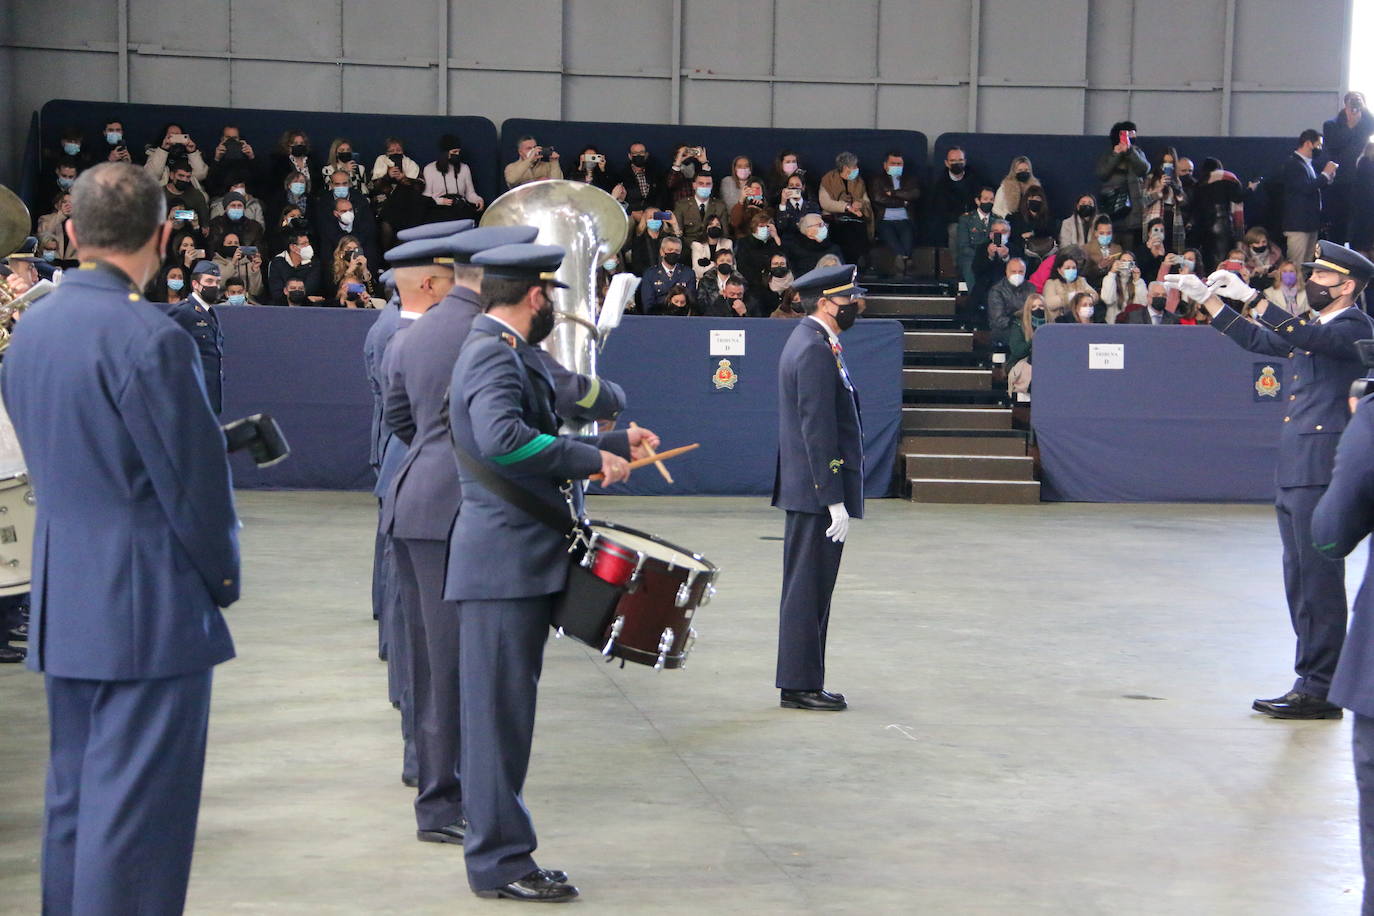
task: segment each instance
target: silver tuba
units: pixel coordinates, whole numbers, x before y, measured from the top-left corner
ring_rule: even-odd
[[[597,355],[607,331],[598,332],[597,322],[601,306],[597,292],[597,270],[610,254],[619,252],[629,233],[629,218],[614,197],[591,184],[566,180],[539,180],[508,190],[489,206],[480,222],[482,226],[528,225],[540,229],[536,243],[560,245],[567,252],[555,277],[570,288],[555,290],[552,297],[558,322],[542,346],[565,368],[582,375],[596,376]]]

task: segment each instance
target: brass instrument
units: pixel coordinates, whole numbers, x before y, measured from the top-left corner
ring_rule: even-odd
[[[7,187],[0,185],[0,259],[16,250],[29,235],[30,213],[24,203]],[[53,287],[49,282],[44,289],[17,289],[4,277],[0,277],[0,354],[8,345],[16,317],[35,299],[44,294]]]
[[[629,218],[614,197],[590,184],[566,180],[541,180],[518,186],[501,195],[487,209],[481,221],[481,226],[532,226],[539,229],[537,243],[563,246],[566,255],[555,277],[570,288],[555,290],[552,297],[558,322],[543,346],[563,367],[582,375],[595,376],[598,352],[609,329],[598,332],[600,305],[597,294],[597,271],[604,260],[621,249],[630,231]],[[594,424],[578,432],[594,433]]]

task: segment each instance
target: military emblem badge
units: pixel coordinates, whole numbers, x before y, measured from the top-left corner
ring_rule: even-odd
[[[721,359],[713,374],[713,383],[716,389],[733,389],[739,378],[735,372],[729,359]]]
[[[1270,364],[1256,364],[1256,370],[1254,384],[1256,400],[1263,398],[1276,399],[1283,388],[1275,366]]]

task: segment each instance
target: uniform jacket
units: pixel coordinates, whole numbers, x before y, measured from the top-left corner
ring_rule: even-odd
[[[994,218],[991,214],[984,214],[976,209],[959,217],[956,232],[956,258],[961,263],[972,264],[976,252],[979,247],[985,248],[988,243],[990,226]]]
[[[1373,396],[1363,398],[1340,440],[1330,486],[1317,505],[1312,518],[1313,545],[1323,554],[1334,559],[1346,557],[1374,528],[1374,400]],[[1355,599],[1350,627],[1328,695],[1330,701],[1365,716],[1374,716],[1374,561],[1366,565],[1364,580]]]
[[[220,611],[240,596],[237,526],[223,435],[207,405],[200,361],[190,338],[155,305],[143,299],[121,272],[93,266],[67,272],[61,286],[30,309],[17,326],[3,365],[3,396],[27,460],[37,500],[29,666],[54,676],[98,680],[155,679],[200,671],[233,657],[233,645]]]
[[[1212,321],[1212,326],[1249,351],[1287,360],[1291,371],[1281,393],[1287,411],[1281,432],[1276,481],[1278,487],[1323,486],[1330,482],[1337,442],[1349,418],[1347,402],[1350,383],[1365,372],[1355,347],[1355,341],[1374,337],[1374,322],[1357,307],[1346,309],[1324,325],[1309,319],[1286,316],[1271,329],[1248,322],[1228,306]],[[1263,317],[1271,317],[1274,310],[1265,310]]]
[[[195,293],[176,304],[165,306],[168,315],[191,335],[201,359],[205,391],[210,405],[217,416],[222,409],[222,391],[223,379],[222,364],[224,340],[218,317]]]
[[[385,423],[383,415],[384,395],[383,378],[381,372],[382,357],[389,343],[401,326],[399,303],[395,296],[379,313],[364,341],[363,353],[364,365],[373,397],[369,451],[369,462],[375,469],[379,468],[386,440],[393,432]]]
[[[1322,208],[1322,192],[1329,184],[1315,161],[1312,165],[1313,174],[1309,177],[1305,161],[1296,151],[1285,160],[1281,174],[1283,189],[1283,231],[1306,232],[1316,232],[1320,229]]]
[[[790,511],[825,513],[828,506],[842,501],[851,517],[863,517],[863,458],[861,419],[858,396],[847,376],[842,354],[833,349],[827,330],[815,318],[801,319],[785,346],[779,364],[779,448],[772,505]]]
[[[714,196],[706,201],[705,217],[702,213],[699,201],[693,196],[678,201],[672,209],[685,241],[690,242],[704,241],[706,237],[706,223],[713,217],[718,217],[727,231],[730,223],[730,213],[724,202]]]
[[[687,265],[680,263],[674,266],[671,273],[666,270],[661,260],[645,271],[638,292],[642,312],[647,315],[660,314],[667,299],[669,291],[675,286],[680,284],[685,287],[690,303],[696,299],[697,285],[694,271]]]
[[[453,370],[450,394],[450,424],[456,447],[481,460],[490,471],[507,478],[547,504],[563,512],[566,503],[558,485],[568,480],[580,480],[601,469],[600,449],[630,457],[626,430],[590,437],[558,436],[559,419],[555,411],[554,380],[538,351],[490,316],[482,315],[474,321],[471,335]],[[492,493],[460,466],[463,503],[451,536],[445,595],[446,600],[523,598],[557,593],[565,587],[567,569],[567,542],[559,534]]]

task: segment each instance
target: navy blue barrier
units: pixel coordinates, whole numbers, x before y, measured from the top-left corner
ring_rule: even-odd
[[[777,444],[777,362],[793,323],[781,320],[629,317],[609,338],[599,372],[624,386],[631,405],[624,416],[658,432],[667,447],[700,441],[701,449],[670,462],[677,485],[670,488],[653,469],[643,469],[611,492],[630,494],[719,495],[770,495]],[[377,313],[340,309],[219,306],[225,344],[224,420],[266,411],[278,419],[292,447],[292,457],[275,467],[259,471],[241,454],[233,458],[236,485],[245,488],[371,489],[374,475],[367,463],[371,397],[362,364],[362,343]],[[844,336],[846,359],[862,399],[867,460],[866,491],[873,497],[890,495],[893,463],[900,433],[902,329],[898,321],[862,320]],[[743,356],[711,357],[709,341],[712,330],[744,330],[745,352]],[[713,380],[722,358],[729,358],[736,377],[733,387],[717,387]]]
[[[631,142],[643,142],[661,169],[671,166],[674,148],[680,143],[705,146],[716,178],[728,175],[732,159],[743,154],[751,159],[756,174],[766,175],[781,150],[793,149],[812,181],[834,168],[834,156],[846,149],[859,157],[864,174],[877,173],[888,150],[900,150],[910,163],[924,163],[928,155],[928,138],[918,131],[861,129],[793,129],[508,119],[502,124],[500,146],[503,164],[515,161],[519,137],[527,135],[535,137],[541,145],[557,147],[565,174],[572,169],[579,153],[587,145],[595,145],[608,159],[608,168],[620,173],[628,166],[628,150]]]
[[[1023,154],[1031,159],[1036,175],[1045,186],[1052,211],[1062,219],[1072,211],[1078,197],[1087,192],[1097,196],[1101,186],[1095,171],[1098,158],[1111,147],[1106,135],[1085,136],[984,133],[945,133],[936,138],[932,154],[932,174],[938,174],[948,148],[958,145],[964,149],[968,163],[994,188],[1005,178],[1013,158]],[[1296,147],[1296,137],[1169,137],[1141,136],[1139,144],[1153,165],[1166,147],[1173,147],[1180,156],[1191,158],[1198,168],[1207,157],[1214,157],[1244,181],[1276,174],[1285,157]]]
[[[310,137],[315,155],[324,157],[334,137],[347,137],[370,171],[376,156],[385,152],[384,140],[393,135],[404,141],[408,155],[422,166],[436,158],[438,137],[447,132],[458,135],[478,193],[489,201],[503,188],[497,154],[497,132],[494,124],[484,117],[468,116],[435,117],[429,116],[290,111],[51,100],[41,109],[41,140],[43,149],[57,149],[61,130],[70,124],[83,129],[89,147],[103,148],[102,130],[107,118],[119,118],[124,125],[125,139],[131,149],[140,150],[146,143],[160,143],[165,123],[180,123],[201,149],[208,165],[224,124],[237,124],[254,149],[257,158],[267,163],[283,131],[300,128]],[[38,202],[46,212],[47,202]]]
[[[1049,325],[1035,332],[1032,420],[1040,450],[1043,473],[1042,493],[1045,500],[1099,502],[1168,501],[1265,501],[1273,499],[1275,466],[1291,371],[1286,360],[1269,359],[1243,350],[1208,326]],[[1121,346],[1121,368],[1089,368],[1093,346]],[[1255,385],[1272,366],[1278,387],[1263,385],[1264,395]]]

